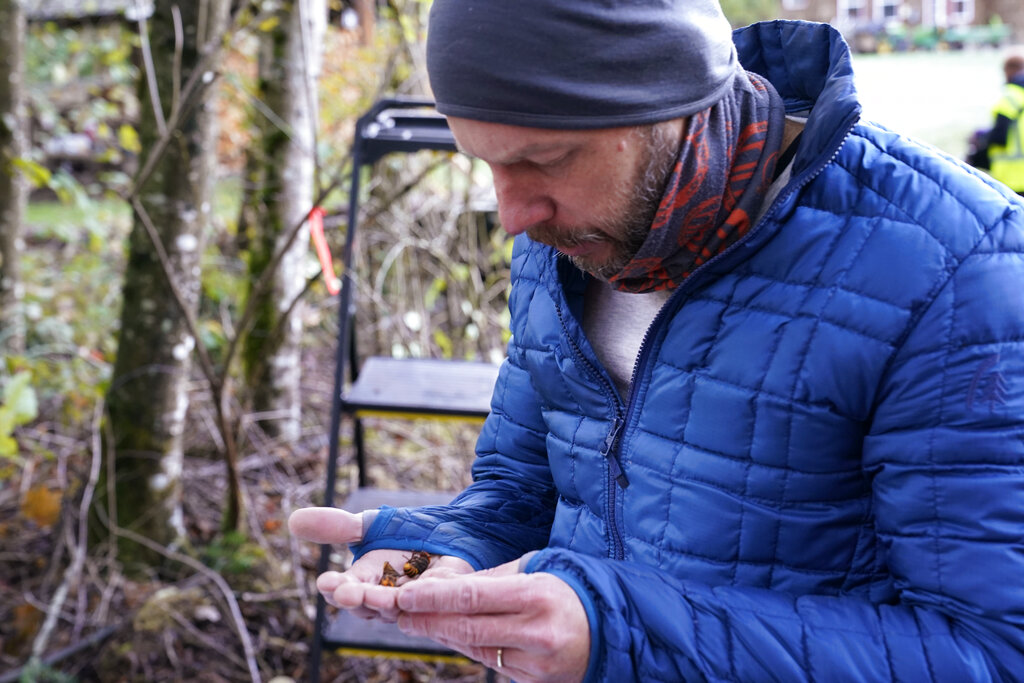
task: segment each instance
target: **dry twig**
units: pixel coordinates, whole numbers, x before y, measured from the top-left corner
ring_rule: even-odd
[[[192,558],[164,547],[126,528],[112,527],[113,533],[138,543],[160,554],[169,559],[191,567],[212,581],[218,588],[226,600],[245,654],[245,658],[253,683],[260,683],[261,677],[256,662],[255,651],[244,620],[232,590],[223,578],[216,572]]]
[[[71,567],[52,598],[46,613],[46,620],[33,642],[32,657],[39,657],[45,648],[71,585],[78,583],[87,552],[89,510],[92,504],[93,497],[99,477],[102,458],[102,450],[99,436],[100,430],[99,425],[103,412],[103,401],[99,400],[94,410],[93,425],[92,458],[89,475],[83,494],[79,510],[78,538]]]

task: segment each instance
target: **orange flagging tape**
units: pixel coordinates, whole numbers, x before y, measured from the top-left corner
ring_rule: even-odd
[[[323,219],[326,212],[320,207],[313,207],[309,215],[310,234],[318,256],[327,289],[331,295],[336,295],[340,290],[340,280],[335,274],[332,257],[324,234]]]

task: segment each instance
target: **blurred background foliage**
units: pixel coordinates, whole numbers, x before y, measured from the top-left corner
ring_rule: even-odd
[[[46,648],[67,652],[53,667],[28,657],[81,538],[76,537],[83,486],[103,427],[99,414],[114,364],[132,210],[122,198],[147,151],[139,148],[140,41],[136,22],[86,20],[30,23],[25,64],[31,146],[19,165],[34,184],[25,221],[22,269],[27,337],[24,352],[4,354],[0,370],[0,613],[17,616],[0,622],[0,681],[11,671],[30,680],[191,680],[200,675],[248,681],[247,663],[223,653],[238,649],[237,634],[224,605],[177,589],[178,582],[208,584],[209,579],[160,566],[143,576],[127,576],[109,555],[90,555]],[[267,439],[256,416],[241,415],[243,482],[251,505],[243,532],[221,533],[218,524],[226,484],[215,460],[220,445],[206,384],[197,372],[189,392],[184,511],[191,547],[184,550],[233,585],[258,648],[261,672],[303,678],[310,628],[316,547],[302,547],[287,536],[284,522],[292,509],[315,503],[322,495],[338,312],[311,247],[306,265],[303,359],[303,435],[297,443]],[[508,244],[472,191],[474,164],[436,152],[386,159],[367,175],[358,273],[360,348],[363,353],[499,359],[505,342]],[[351,143],[355,119],[383,94],[424,95],[422,41],[428,1],[393,0],[379,6],[372,29],[352,23],[348,4],[334,1],[318,86],[317,173],[332,251],[338,260],[345,231]],[[260,32],[274,28],[256,15],[252,25],[233,36],[218,68],[216,108],[220,122],[213,218],[202,259],[199,341],[216,361],[234,336],[247,291],[244,245],[238,231],[247,150],[257,143],[254,121],[265,114],[258,96],[256,54]],[[458,488],[466,483],[476,427],[368,424],[367,431],[383,456],[372,473],[381,485]],[[324,678],[477,680],[480,668],[326,658]],[[339,482],[342,490],[354,483],[354,470],[346,454]]]

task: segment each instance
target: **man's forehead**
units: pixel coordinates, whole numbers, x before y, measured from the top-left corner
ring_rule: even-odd
[[[490,163],[509,164],[539,156],[565,151],[584,144],[596,135],[597,131],[566,130],[535,128],[449,117],[449,124],[460,150],[469,155],[477,157]]]

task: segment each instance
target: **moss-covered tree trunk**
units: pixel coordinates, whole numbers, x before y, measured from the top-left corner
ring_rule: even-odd
[[[23,227],[27,197],[27,186],[24,177],[15,164],[15,160],[24,157],[27,146],[24,92],[24,58],[26,23],[22,0],[0,0],[0,356],[23,351],[25,342],[25,324],[22,310],[23,284],[20,272],[20,259],[23,248]]]
[[[309,241],[304,232],[288,246],[294,228],[310,211],[315,191],[317,84],[327,12],[324,0],[293,0],[280,3],[276,25],[261,35],[259,66],[259,95],[270,114],[259,118],[260,144],[249,151],[259,158],[248,167],[261,169],[251,174],[261,182],[248,197],[246,228],[248,232],[250,282],[255,282],[278,250],[287,249],[273,277],[272,286],[263,294],[257,293],[257,313],[242,354],[252,410],[261,415],[264,428],[271,435],[292,442],[300,435],[300,346],[302,331],[302,301],[291,307],[304,288]]]
[[[104,455],[114,464],[117,523],[164,545],[175,545],[185,537],[181,508],[182,438],[187,407],[190,361],[195,344],[181,304],[195,316],[200,294],[200,259],[209,222],[216,147],[216,129],[211,78],[203,78],[194,98],[181,97],[207,46],[215,46],[224,29],[227,5],[221,0],[182,3],[177,0],[157,0],[148,25],[158,103],[152,102],[150,85],[143,79],[138,90],[143,107],[139,130],[144,156],[157,147],[166,127],[173,130],[168,146],[137,194],[140,210],[136,210],[129,246],[117,358],[107,396],[110,435]],[[120,558],[127,564],[149,564],[158,559],[143,547],[121,541]],[[167,256],[172,272],[166,273],[147,227],[147,220]],[[176,12],[180,18],[181,35],[175,35]],[[176,108],[184,113],[176,123]]]

